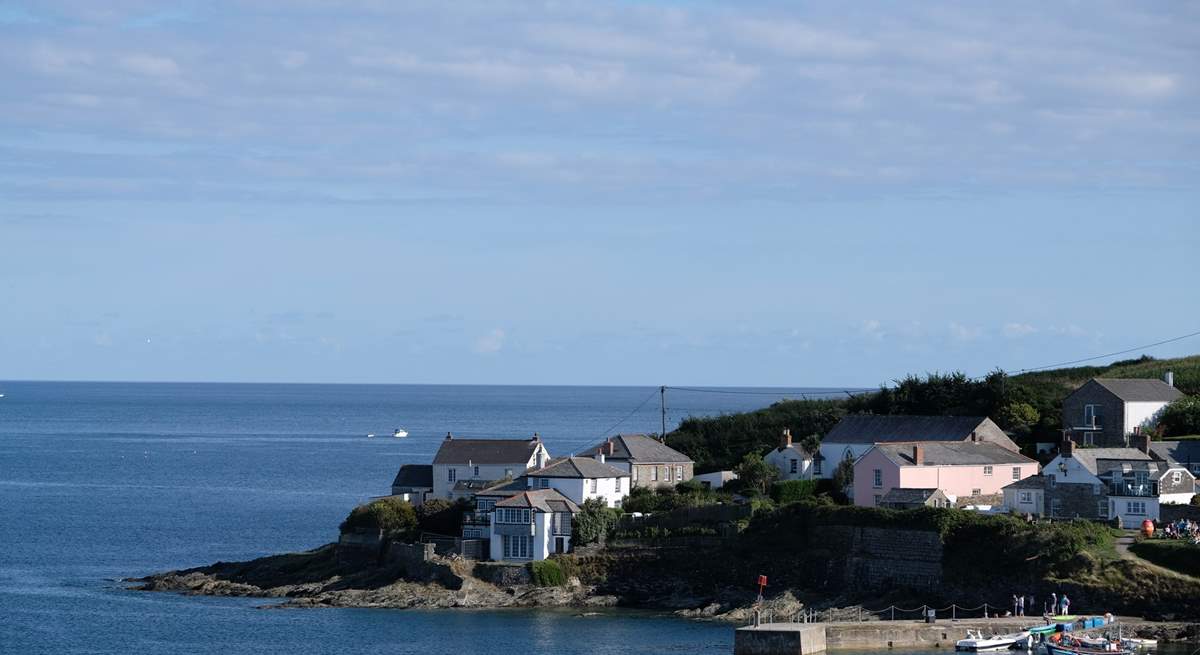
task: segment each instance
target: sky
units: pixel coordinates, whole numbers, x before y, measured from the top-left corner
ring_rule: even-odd
[[[1200,330],[1200,86],[1200,6],[1191,3],[1025,2],[1002,3],[434,2],[328,1],[174,2],[0,1],[0,379],[566,384],[874,386],[910,373],[1025,368],[1116,351]],[[1200,352],[1200,338],[1146,351],[1160,357]]]

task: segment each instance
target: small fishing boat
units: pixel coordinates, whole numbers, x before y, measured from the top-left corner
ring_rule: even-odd
[[[1117,641],[1107,639],[1058,633],[1047,640],[1046,645],[1047,655],[1131,655],[1134,649],[1126,647]]]
[[[368,438],[374,438],[376,434],[372,433],[367,433],[366,436]]]
[[[1028,631],[985,637],[981,631],[967,631],[967,638],[956,641],[955,648],[958,651],[979,652],[1005,650],[1014,647],[1028,649],[1032,647],[1033,639]]]
[[[409,434],[407,431],[401,428],[396,428],[392,436],[396,438],[406,438]]]
[[[1140,638],[1129,637],[1121,639],[1121,644],[1123,648],[1134,650],[1142,649],[1147,650],[1155,649],[1157,646],[1157,640],[1153,639],[1146,639]]]

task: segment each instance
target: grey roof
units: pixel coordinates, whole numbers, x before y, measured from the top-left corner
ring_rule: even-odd
[[[459,492],[477,492],[495,486],[498,481],[473,479],[457,480],[452,490]]]
[[[1100,476],[1114,472],[1128,473],[1133,472],[1144,472],[1157,474],[1165,471],[1168,467],[1166,463],[1153,460],[1105,459],[1097,459],[1095,473]]]
[[[920,446],[923,450],[924,466],[958,465],[1019,464],[1026,464],[1036,461],[994,443],[982,442],[911,442],[909,443],[882,443],[875,446],[892,461],[901,466],[914,466],[913,451],[914,446]]]
[[[1155,379],[1121,379],[1093,378],[1093,381],[1100,385],[1125,402],[1140,402],[1173,401],[1183,396],[1182,392],[1161,380]]]
[[[822,442],[835,443],[878,443],[912,441],[965,441],[989,419],[984,417],[882,415],[851,415],[843,418],[824,438]]]
[[[424,464],[407,464],[401,466],[392,483],[392,487],[423,488],[427,488],[432,489],[433,483],[432,465]]]
[[[1042,474],[1037,474],[1011,483],[1003,487],[1002,490],[1011,490],[1032,489],[1041,490],[1045,488],[1046,478]]]
[[[589,457],[566,457],[557,460],[553,460],[542,469],[531,470],[526,473],[527,477],[572,478],[610,478],[629,477],[629,474],[622,470]]]
[[[1100,470],[1098,463],[1101,460],[1122,461],[1120,460],[1139,461],[1149,460],[1150,456],[1140,450],[1133,448],[1075,448],[1072,455],[1084,468],[1093,474],[1097,474]]]
[[[523,467],[533,455],[536,448],[541,442],[535,439],[467,439],[447,437],[443,440],[433,461],[434,464],[465,464],[469,462],[473,464],[518,464]]]
[[[608,443],[612,442],[612,453],[605,452],[608,459],[631,461],[635,463],[663,464],[672,463],[688,463],[693,461],[690,457],[673,449],[654,438],[641,434],[623,434],[612,437],[598,445],[586,449],[580,452],[580,456],[592,456],[602,449],[606,449]]]
[[[905,504],[924,503],[939,490],[935,488],[893,488],[883,495],[880,500],[881,505],[890,503],[899,504]]]
[[[1180,441],[1159,441],[1151,442],[1150,446],[1152,455],[1172,463],[1188,466],[1195,464],[1200,464],[1200,440],[1184,440]]]
[[[506,497],[511,496],[528,489],[528,482],[526,476],[521,476],[513,480],[506,480],[495,482],[490,486],[476,492],[475,496],[496,497]]]
[[[539,489],[537,490],[526,490],[498,502],[494,505],[499,508],[513,507],[522,508],[529,508],[545,512],[568,512],[575,513],[579,511],[579,507],[568,498],[555,489]]]

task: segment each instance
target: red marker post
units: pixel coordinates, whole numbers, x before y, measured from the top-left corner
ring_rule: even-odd
[[[765,587],[768,583],[768,578],[764,575],[758,575],[758,586],[760,587],[760,591],[758,597],[760,603],[763,599],[763,592]]]

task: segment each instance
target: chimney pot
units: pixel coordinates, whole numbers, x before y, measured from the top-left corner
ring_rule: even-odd
[[[790,429],[786,428],[783,431],[780,442],[780,449],[786,449],[792,445],[792,438],[790,433]]]
[[[597,458],[600,463],[605,463],[605,455],[603,452],[599,452]]]
[[[1063,457],[1072,457],[1075,445],[1073,441],[1069,435],[1065,435],[1063,441],[1060,446],[1060,452]]]
[[[531,438],[530,441],[535,442],[540,441],[540,436],[536,431]]]
[[[451,432],[448,431],[445,438],[446,440],[450,440],[453,438]]]
[[[613,440],[611,438],[606,441],[603,450],[605,450],[607,455],[611,456],[615,453]]]

